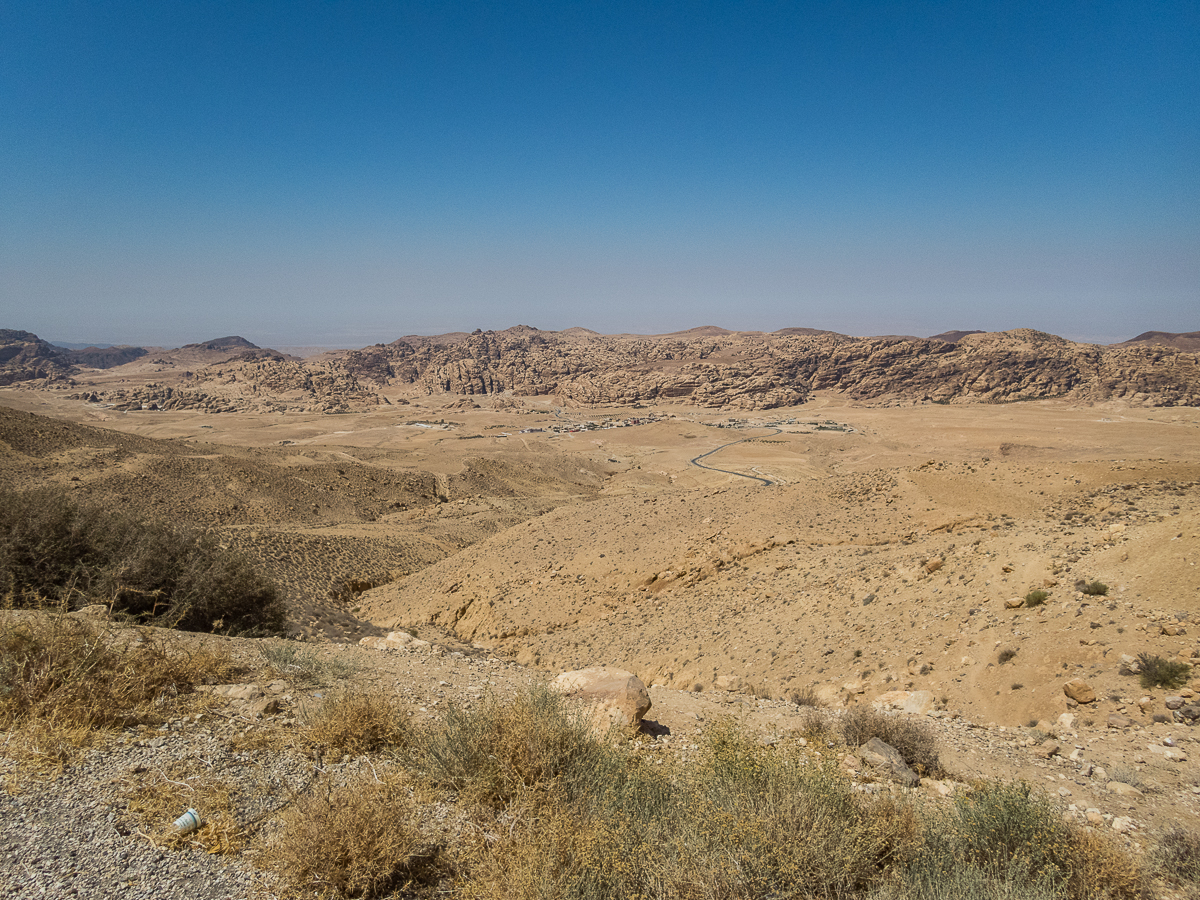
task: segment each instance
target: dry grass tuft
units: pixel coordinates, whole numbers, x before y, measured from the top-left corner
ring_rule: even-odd
[[[839,721],[839,731],[848,746],[859,747],[873,738],[877,738],[897,750],[908,765],[921,776],[937,777],[942,771],[933,730],[923,723],[903,715],[883,713],[868,706],[857,706],[846,709]]]
[[[355,691],[351,690],[326,699],[316,712],[306,730],[306,737],[323,749],[353,754],[377,752],[384,749],[404,746],[408,738],[408,722],[391,696],[377,691]]]
[[[263,864],[274,871],[295,891],[324,898],[374,898],[400,890],[430,868],[437,854],[423,838],[420,826],[420,811],[403,782],[391,776],[380,781],[369,777],[336,789],[323,782],[314,793],[300,798],[280,814],[281,828],[265,843]]]
[[[78,750],[92,744],[96,732],[138,724],[158,723],[208,699],[191,693],[194,686],[215,674],[227,674],[236,670],[228,656],[203,650],[187,654],[169,651],[163,643],[142,632],[124,647],[115,642],[113,633],[85,620],[63,614],[11,613],[0,624],[0,730],[5,731],[4,752],[31,771],[49,774],[59,770]]]
[[[450,705],[441,724],[419,734],[415,739],[417,759],[423,776],[432,784],[458,792],[472,802],[500,808],[519,796],[523,791],[567,783],[571,792],[587,791],[595,778],[603,779],[606,765],[612,762],[612,754],[593,736],[586,710],[567,709],[562,696],[541,685],[507,702],[491,698],[469,710]]]
[[[206,651],[186,655],[169,653],[163,644],[145,635],[123,648],[112,645],[109,633],[87,622],[69,616],[53,615],[10,620],[0,626],[0,722],[7,726],[23,721],[51,721],[80,728],[99,729],[159,720],[177,706],[179,699],[213,672],[233,668],[228,659]]]

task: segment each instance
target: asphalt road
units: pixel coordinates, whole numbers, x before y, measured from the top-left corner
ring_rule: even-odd
[[[760,435],[753,438],[746,438],[724,444],[690,460],[693,465],[707,470],[734,475],[753,480],[767,486],[771,486],[776,483],[765,478],[734,471],[716,468],[711,466],[705,465],[700,461],[725,448],[740,443],[758,438],[782,433],[782,429],[776,429],[767,435]]]

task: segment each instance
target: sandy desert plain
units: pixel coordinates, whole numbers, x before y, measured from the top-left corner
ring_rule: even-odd
[[[292,639],[350,667],[345,678],[390,686],[419,718],[567,670],[605,664],[634,672],[649,686],[657,734],[644,737],[650,752],[686,752],[707,724],[729,714],[769,741],[799,726],[807,710],[788,699],[809,692],[830,708],[889,701],[935,726],[947,777],[921,786],[932,796],[952,794],[978,777],[1021,778],[1043,787],[1078,821],[1142,848],[1171,823],[1195,828],[1200,810],[1200,735],[1167,706],[1170,693],[1190,704],[1200,680],[1178,691],[1146,690],[1121,662],[1142,652],[1200,663],[1200,409],[1052,399],[1001,404],[875,404],[820,390],[798,407],[722,411],[677,403],[590,406],[551,397],[432,395],[402,385],[379,390],[390,402],[343,414],[125,410],[78,398],[78,391],[113,380],[159,377],[144,359],[115,369],[88,371],[72,391],[16,385],[0,389],[0,482],[17,489],[55,483],[82,499],[213,530],[277,579],[287,598]],[[19,809],[69,789],[25,776],[1,766],[9,792],[0,852],[24,860],[41,835]],[[285,721],[322,689],[282,679],[278,713],[237,722],[237,736]],[[186,740],[187,728],[127,734],[110,753],[151,753],[155,739]],[[432,646],[418,651],[369,649],[359,641],[407,628]],[[43,882],[15,867],[0,882],[28,892],[71,883],[61,872]],[[220,856],[158,886],[162,897],[185,891],[201,866],[242,865]],[[115,785],[95,809],[119,821],[128,805]],[[840,755],[847,777],[873,779],[848,749]],[[1063,690],[1074,679],[1084,679],[1095,698],[1078,703]],[[211,637],[252,658],[256,640]],[[1049,594],[1041,607],[1015,603],[1035,588]],[[1109,586],[1106,596],[1084,594],[1077,585],[1096,580]],[[1141,788],[1108,788],[1116,770]]]

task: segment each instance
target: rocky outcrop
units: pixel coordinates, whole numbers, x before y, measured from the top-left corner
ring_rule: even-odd
[[[0,386],[21,382],[45,379],[50,380],[64,380],[77,371],[61,349],[53,346],[32,333],[18,330],[0,329]]]
[[[120,346],[102,348],[92,347],[67,350],[63,353],[63,358],[75,365],[99,369],[108,369],[134,361],[146,355],[148,351],[143,347]]]
[[[935,403],[1000,402],[1037,399],[1126,400],[1141,406],[1200,404],[1200,356],[1163,347],[1142,346],[1108,347],[1080,344],[1029,329],[998,333],[954,333],[955,340],[907,338],[852,338],[830,333],[738,333],[651,337],[544,332],[525,327],[499,332],[478,332],[434,338],[412,337],[346,354],[346,369],[374,381],[416,385],[428,393],[554,395],[581,405],[680,402],[704,407],[762,409],[801,403],[815,390],[841,391],[858,400],[926,401]]]
[[[931,339],[908,337],[858,338],[796,327],[769,334],[705,328],[663,336],[601,335],[581,329],[547,333],[523,325],[507,330],[406,338],[383,344],[301,360],[258,348],[241,338],[225,338],[181,348],[173,365],[194,368],[172,386],[184,396],[112,395],[104,400],[131,408],[161,408],[164,400],[198,409],[266,409],[281,408],[339,412],[375,404],[383,386],[406,386],[425,394],[552,396],[565,405],[584,406],[678,403],[708,408],[750,410],[801,405],[814,391],[834,391],[854,400],[875,403],[991,403],[1060,398],[1085,402],[1117,400],[1136,406],[1200,405],[1200,353],[1143,341],[1111,346],[1080,344],[1027,328],[997,333],[949,332]],[[64,379],[75,373],[70,356],[26,332],[0,331],[0,384],[41,379]]]

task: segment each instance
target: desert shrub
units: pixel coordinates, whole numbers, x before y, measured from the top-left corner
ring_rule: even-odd
[[[1200,834],[1176,824],[1169,827],[1159,838],[1153,851],[1153,861],[1156,869],[1166,877],[1195,885],[1200,884]]]
[[[162,645],[144,639],[124,649],[110,645],[107,636],[90,623],[62,615],[31,615],[17,620],[12,612],[0,625],[0,731],[6,731],[5,753],[31,771],[50,774],[61,769],[82,748],[92,744],[97,732],[118,727],[161,722],[198,698],[191,693],[193,686],[214,673],[230,673],[237,670],[227,656],[200,650],[189,655],[168,653]]]
[[[1093,581],[1082,584],[1079,589],[1086,595],[1091,596],[1106,596],[1109,590],[1108,586],[1098,580]]]
[[[1132,859],[1106,840],[1064,821],[1056,807],[1044,796],[1035,793],[1029,785],[1021,782],[989,782],[956,799],[954,810],[937,828],[927,830],[924,863],[940,866],[963,865],[1010,880],[1032,884],[1040,889],[1058,888],[1064,897],[1074,900],[1102,897],[1133,900],[1141,894],[1143,876]]]
[[[264,643],[259,649],[267,665],[279,675],[297,681],[319,682],[337,678],[345,678],[353,672],[353,667],[340,660],[324,657],[314,649],[291,641],[278,640]]]
[[[45,489],[24,493],[0,492],[0,596],[7,596],[15,606],[67,605],[74,608],[95,602],[143,622],[200,631],[243,632],[281,630],[283,623],[283,607],[274,584],[255,570],[243,557],[221,549],[213,536],[141,521],[97,507],[76,504],[60,491]]]
[[[1012,648],[1004,648],[998,655],[998,662],[1002,665],[1013,659],[1017,654],[1017,650]]]
[[[919,833],[913,808],[859,794],[834,770],[809,762],[788,742],[767,749],[726,720],[708,729],[698,761],[672,766],[642,767],[629,755],[617,773],[568,803],[548,802],[544,812],[530,818],[531,830],[502,841],[476,869],[465,896],[484,898],[566,898],[616,900],[631,898],[814,896],[854,896],[880,881],[888,867],[911,856]]]
[[[764,699],[768,700],[772,699],[771,690],[767,684],[752,683],[749,687],[748,693],[757,699]]]
[[[1031,878],[1018,865],[1011,866],[1002,871],[990,870],[945,857],[934,859],[925,856],[917,863],[897,873],[891,880],[869,895],[869,900],[1066,900],[1065,887],[1049,878]]]
[[[1108,772],[1109,780],[1127,784],[1145,792],[1149,792],[1152,788],[1143,777],[1140,771],[1133,767],[1122,765],[1116,765]]]
[[[1143,652],[1137,656],[1140,669],[1140,683],[1145,689],[1160,687],[1170,689],[1182,687],[1188,681],[1191,671],[1191,665],[1178,659],[1169,659]]]
[[[104,633],[91,624],[69,616],[53,615],[16,621],[8,620],[0,628],[0,726],[30,720],[53,720],[62,725],[96,729],[154,720],[171,701],[191,690],[207,671],[218,670],[228,662],[203,651],[188,656],[168,654],[163,646],[144,640],[121,650],[110,645]]]
[[[1049,593],[1044,590],[1032,590],[1025,595],[1024,599],[1027,607],[1035,607],[1043,605],[1049,597]]]
[[[612,752],[593,736],[586,711],[567,708],[562,696],[543,686],[535,686],[507,702],[490,697],[469,710],[451,703],[441,723],[414,736],[414,750],[419,771],[432,784],[459,792],[472,801],[490,806],[502,807],[527,789],[536,787],[561,789],[573,796],[589,790],[593,782],[618,763]]]
[[[816,708],[823,706],[818,696],[812,687],[805,687],[807,688],[796,689],[788,694],[788,699],[797,706]]]
[[[910,767],[920,775],[933,776],[940,774],[941,770],[934,734],[930,728],[922,723],[901,715],[883,713],[868,706],[854,706],[844,712],[839,723],[840,732],[847,745],[858,748],[873,738],[877,738],[895,748]]]
[[[367,692],[351,690],[325,699],[307,726],[306,735],[312,742],[325,749],[354,754],[376,752],[386,748],[404,746],[408,737],[407,720],[389,695],[379,692]]]
[[[325,897],[379,898],[405,886],[430,868],[437,855],[422,838],[418,808],[402,783],[392,777],[379,780],[368,777],[338,789],[323,783],[316,792],[299,798],[280,814],[281,827],[269,838],[264,849],[264,864],[277,872],[292,889]]]

